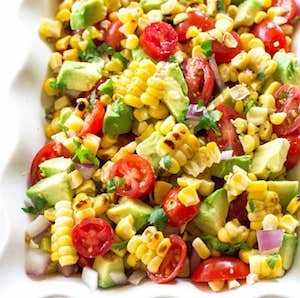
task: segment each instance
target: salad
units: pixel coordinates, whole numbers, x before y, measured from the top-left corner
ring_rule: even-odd
[[[300,205],[299,193],[300,169],[300,64],[290,49],[294,28],[298,19],[295,0],[143,0],[139,1],[119,0],[64,0],[59,3],[54,18],[41,20],[39,33],[53,48],[49,61],[49,74],[43,85],[43,90],[52,103],[45,110],[47,143],[37,152],[31,164],[26,195],[31,200],[22,210],[34,216],[26,229],[26,273],[31,277],[40,278],[59,273],[67,277],[78,273],[91,289],[113,287],[130,283],[136,285],[146,278],[158,283],[167,283],[177,278],[185,278],[196,284],[207,284],[214,291],[239,287],[244,280],[250,285],[262,279],[281,278],[292,266],[297,248]]]

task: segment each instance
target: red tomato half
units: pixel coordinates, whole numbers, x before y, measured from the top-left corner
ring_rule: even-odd
[[[205,106],[209,102],[211,95],[213,91],[214,83],[214,75],[212,70],[208,62],[205,58],[199,57],[194,57],[196,58],[191,58],[185,61],[183,65],[183,72],[188,88],[188,95],[191,103],[198,103],[199,99],[203,99]]]
[[[172,226],[177,227],[187,223],[197,215],[200,207],[200,202],[194,205],[188,207],[181,203],[181,202],[178,198],[178,194],[182,188],[175,188],[171,190],[170,190],[164,200],[162,204],[162,207],[169,218],[168,224]]]
[[[265,46],[265,48],[266,52],[270,54],[272,56],[278,51],[283,48],[287,53],[289,49],[289,47],[287,43],[285,35],[282,30],[276,23],[266,20],[254,26],[253,30],[253,34],[257,37],[262,40]]]
[[[159,272],[154,274],[147,271],[148,277],[155,282],[161,284],[167,283],[172,280],[176,278],[176,277],[180,272],[184,264],[185,260],[187,256],[187,248],[186,244],[182,238],[175,234],[170,234],[172,235],[165,236],[171,239],[171,245],[159,268]]]
[[[104,118],[105,114],[105,110],[104,107],[100,101],[98,100],[95,105],[91,112],[87,115],[84,121],[83,127],[79,133],[79,136],[83,136],[89,133],[93,134],[97,134],[101,132]]]
[[[176,32],[171,25],[164,22],[156,22],[146,26],[140,38],[140,42],[141,46],[145,52],[147,54],[151,57],[156,60],[165,60],[169,58],[174,52],[178,43],[178,36]]]
[[[117,20],[116,20],[112,22],[109,27],[105,32],[104,41],[108,44],[115,50],[117,51],[120,50],[121,46],[121,39],[122,41],[125,37],[124,34],[119,31],[119,29],[123,24],[121,21]]]
[[[214,109],[222,112],[222,118],[216,123],[222,135],[218,136],[211,128],[208,132],[208,139],[210,142],[213,141],[217,143],[221,151],[226,150],[230,145],[232,148],[234,156],[239,156],[244,154],[243,149],[231,120],[242,116],[237,113],[234,109],[226,105],[219,105]]]
[[[43,161],[54,158],[59,157],[64,157],[68,158],[72,156],[71,155],[70,153],[62,144],[54,142],[50,142],[43,146],[38,152],[35,156],[32,162],[30,170],[29,183],[30,186],[36,183],[43,178],[39,166]]]
[[[298,134],[293,134],[295,135],[289,135],[284,137],[287,138],[290,143],[290,147],[287,155],[287,159],[285,163],[287,170],[291,169],[297,164],[300,159],[300,135]]]
[[[110,178],[116,177],[120,177],[126,179],[123,185],[116,189],[116,194],[120,196],[128,196],[132,198],[138,198],[143,196],[149,193],[153,189],[155,180],[155,173],[150,163],[145,159],[135,154],[131,154],[121,159],[114,164],[110,173]]]
[[[212,50],[215,55],[215,59],[217,64],[225,63],[229,63],[233,57],[234,57],[242,51],[242,46],[238,33],[234,32],[231,32],[232,36],[236,39],[237,43],[237,45],[235,48],[231,48],[227,47],[222,43],[216,40],[212,42]]]
[[[194,272],[191,279],[195,282],[205,282],[223,280],[241,279],[245,279],[248,274],[250,273],[249,266],[237,258],[225,256],[219,257],[214,257],[204,260],[198,267]]]
[[[273,131],[279,136],[284,136],[292,134],[298,134],[300,131],[300,101],[300,87],[287,84],[285,84],[276,91],[274,95],[276,102],[277,112],[284,112],[288,115],[285,120],[282,124],[278,125],[273,125]]]
[[[188,14],[188,18],[184,21],[180,23],[176,26],[176,33],[177,31],[179,41],[182,42],[186,41],[186,34],[190,26],[195,26],[198,28],[202,29],[203,33],[214,28],[215,26],[214,22],[211,20],[210,16],[204,13],[199,11],[194,11],[196,12],[189,12]]]
[[[84,257],[89,258],[94,258],[98,256],[102,256],[109,251],[113,243],[114,239],[114,232],[112,228],[109,223],[102,219],[98,218],[86,218],[75,225],[72,231],[72,240],[75,247],[78,253]]]
[[[283,15],[287,20],[288,24],[296,15],[296,10],[297,6],[295,0],[273,0],[272,2],[272,6],[276,6],[284,8],[287,12]]]

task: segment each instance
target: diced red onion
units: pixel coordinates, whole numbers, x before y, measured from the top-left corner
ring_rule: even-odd
[[[233,150],[225,150],[227,151],[222,151],[221,154],[221,160],[228,160],[232,158],[233,156]]]
[[[75,168],[81,173],[82,177],[86,180],[90,179],[96,170],[96,169],[95,165],[90,163],[86,163],[82,164],[78,162],[75,162]]]
[[[190,104],[188,110],[186,117],[186,121],[193,129],[199,122],[199,118],[201,115],[201,113],[197,111],[197,104]]]
[[[216,85],[218,88],[221,93],[225,87],[225,85],[222,78],[221,77],[214,55],[212,55],[209,59],[209,63],[214,74],[214,78]]]
[[[135,271],[129,276],[128,281],[131,284],[136,285],[140,284],[140,283],[146,276],[146,272],[141,270],[137,270]]]
[[[49,228],[51,224],[43,215],[40,215],[34,219],[27,227],[25,231],[27,235],[31,237],[32,239],[37,238],[43,235]]]
[[[81,276],[82,281],[87,285],[90,290],[96,290],[98,286],[98,272],[88,267],[84,267],[82,271],[82,275]]]
[[[26,273],[30,276],[36,278],[43,277],[47,271],[47,269],[50,263],[50,257],[49,253],[46,252],[39,249],[33,248],[29,248],[26,253],[25,268]]]
[[[124,274],[126,273],[120,272],[112,272],[109,274],[111,278],[116,285],[124,285],[128,283],[128,280],[126,275]]]
[[[64,277],[69,277],[73,274],[76,273],[77,269],[77,265],[75,264],[71,265],[61,266],[58,262],[57,267],[58,271],[62,273]]]
[[[191,250],[190,259],[190,274],[194,274],[193,273],[201,262],[201,259],[195,250],[195,249],[192,248]]]
[[[280,248],[282,244],[283,234],[284,234],[283,230],[279,229],[273,230],[258,230],[256,231],[258,246],[260,252],[264,252]]]

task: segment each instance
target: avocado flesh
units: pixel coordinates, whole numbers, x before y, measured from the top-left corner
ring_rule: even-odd
[[[298,241],[297,236],[290,234],[284,233],[283,238],[282,245],[280,249],[279,253],[282,259],[282,263],[283,267],[285,270],[289,270],[291,267],[293,263],[297,247],[298,243]]]
[[[275,78],[285,84],[299,85],[300,83],[300,67],[299,62],[296,56],[292,53],[287,53],[283,50],[281,50],[274,54],[273,60],[277,62],[277,69],[275,73]]]
[[[106,214],[110,220],[117,224],[121,219],[131,214],[133,216],[135,228],[137,231],[144,226],[145,226],[148,221],[148,219],[153,210],[153,208],[141,201],[137,199],[133,199],[128,197],[124,197],[119,200],[119,203],[109,209],[108,210]]]
[[[41,169],[42,175],[48,177],[58,173],[65,172],[69,173],[73,168],[74,166],[72,159],[68,158],[60,157],[56,157],[58,158],[53,158],[45,161],[40,164],[39,167]]]
[[[247,0],[238,5],[238,12],[234,20],[234,25],[235,27],[246,26],[251,26],[254,24],[254,20],[257,13],[262,10],[263,6],[263,1],[261,0]]]
[[[70,179],[67,173],[63,172],[64,173],[59,173],[43,179],[38,182],[32,186],[27,190],[26,195],[32,200],[40,198],[46,200],[49,206],[54,206],[58,201],[65,200],[72,200],[73,194],[70,184]]]
[[[150,11],[150,10],[159,9],[160,9],[161,5],[168,1],[166,0],[141,0],[140,3],[141,6],[146,13]]]
[[[124,268],[123,259],[119,256],[118,256],[111,252],[109,252],[103,256],[98,256],[95,260],[93,265],[93,269],[95,269],[98,273],[98,283],[99,287],[103,288],[107,288],[115,286],[116,284],[113,280],[110,275],[110,273],[124,273]]]
[[[153,61],[154,63],[154,60],[147,55],[141,47],[137,47],[136,49],[131,50],[131,53],[133,60],[140,62],[145,59],[148,59]]]
[[[93,63],[73,61],[65,61],[63,64],[57,77],[57,84],[60,85],[69,90],[82,91],[89,91],[96,83],[102,76],[101,71],[103,66],[103,62],[97,63]]]
[[[281,206],[284,208],[286,208],[290,201],[298,194],[299,188],[299,182],[297,181],[267,181],[268,189],[268,190],[273,191],[277,193],[279,197]]]
[[[210,169],[211,175],[219,178],[223,178],[231,172],[232,172],[233,166],[235,165],[243,169],[248,172],[251,164],[251,159],[253,158],[249,155],[246,155],[242,156],[234,157],[228,160],[223,160],[218,164],[214,164]]]
[[[216,97],[208,104],[207,110],[210,111],[214,110],[218,105],[224,104],[229,106],[233,108],[235,103],[231,96],[230,92],[230,88],[228,87],[227,87]]]
[[[222,188],[217,190],[210,195],[206,198],[205,198],[200,207],[199,213],[192,221],[203,233],[211,235],[216,236],[219,229],[224,226],[228,212],[229,207],[229,203],[227,198],[227,194],[226,189]]]
[[[107,8],[104,2],[104,0],[86,0],[88,1],[77,2],[74,6],[70,17],[70,21],[71,29],[74,30],[86,29],[87,27],[92,25],[104,19],[106,15],[107,11]]]

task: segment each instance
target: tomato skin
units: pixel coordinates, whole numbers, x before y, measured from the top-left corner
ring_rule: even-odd
[[[287,53],[289,49],[289,48],[285,35],[282,30],[277,24],[267,20],[264,21],[254,26],[253,31],[252,31],[254,35],[262,40],[265,46],[265,49],[267,53],[268,53],[272,56],[278,51],[283,48]]]
[[[169,218],[168,224],[175,227],[178,227],[184,224],[185,224],[195,217],[198,213],[200,206],[200,202],[197,204],[190,206],[184,206],[178,198],[178,195],[182,188],[178,187],[180,188],[175,188],[169,191],[164,200],[162,204],[162,207]]]
[[[210,17],[210,16],[200,11],[197,11],[193,12],[189,12],[188,14],[188,18],[184,21],[180,23],[176,26],[176,31],[178,35],[178,40],[181,42],[187,41],[186,34],[188,30],[190,26],[195,26],[200,29],[202,29],[202,32],[205,32],[214,28],[215,26],[214,22],[213,21]]]
[[[114,240],[114,232],[112,228],[109,223],[102,219],[98,218],[86,218],[78,223],[73,227],[72,234],[72,238],[73,244],[79,254],[86,258],[93,258],[103,255],[110,250]]]
[[[227,47],[222,43],[216,40],[213,41],[212,46],[212,51],[215,55],[215,59],[217,64],[225,63],[229,63],[233,57],[234,57],[242,51],[242,43],[241,43],[239,35],[234,31],[231,32],[232,35],[236,40],[238,44],[235,48],[229,48]]]
[[[285,163],[285,166],[287,170],[289,170],[293,168],[298,162],[300,159],[300,135],[298,134],[294,134],[292,135],[288,135],[284,137],[290,142],[290,147],[287,155],[287,159]]]
[[[155,282],[160,284],[164,284],[176,278],[176,277],[180,272],[184,264],[185,260],[187,256],[187,248],[186,244],[182,238],[176,234],[166,235],[171,241],[171,245],[159,268],[159,272],[154,274],[147,270],[147,274],[150,279]]]
[[[115,163],[111,170],[110,174],[110,178],[117,176],[125,179],[125,183],[123,185],[116,189],[115,193],[120,196],[128,196],[132,198],[138,198],[143,196],[149,193],[154,188],[155,178],[155,173],[149,161],[136,154],[132,154],[126,156]]]
[[[141,46],[147,55],[148,55],[152,58],[159,61],[168,59],[174,52],[178,43],[178,36],[176,32],[170,24],[163,22],[156,22],[148,25],[144,30],[140,37],[140,42]]]
[[[121,39],[122,41],[125,37],[125,35],[119,31],[119,28],[124,24],[119,20],[117,19],[110,24],[109,28],[105,31],[104,40],[106,43],[110,45],[113,49],[117,51],[121,49]]]
[[[192,276],[192,281],[197,282],[205,282],[222,280],[241,279],[245,279],[250,272],[249,265],[236,258],[227,256],[222,256],[220,257],[212,257],[203,261],[194,272]]]
[[[248,217],[248,213],[246,209],[246,207],[248,200],[248,193],[246,192],[241,193],[236,199],[230,202],[229,210],[228,212],[227,221],[229,221],[235,219],[235,218],[239,220],[240,224],[246,226],[246,227],[250,227],[250,223]]]
[[[44,178],[41,174],[41,172],[39,166],[43,161],[54,158],[59,157],[64,157],[68,158],[72,156],[71,155],[69,151],[60,143],[55,143],[57,142],[52,141],[43,146],[37,153],[32,161],[30,171],[29,179],[28,183],[30,186],[35,184],[40,180]]]
[[[226,105],[221,104],[214,109],[222,112],[222,118],[216,123],[221,133],[221,136],[217,136],[215,132],[212,129],[208,130],[208,141],[211,142],[213,141],[217,143],[221,151],[227,150],[228,146],[232,146],[233,154],[235,156],[239,156],[244,154],[243,149],[231,120],[242,116],[237,113],[234,109]]]
[[[282,16],[286,18],[288,23],[290,23],[290,22],[296,15],[297,6],[295,0],[273,0],[272,2],[272,6],[276,6],[281,7],[286,9],[288,11]]]
[[[78,255],[78,259],[77,263],[81,268],[88,267],[92,268],[93,267],[94,259],[95,258],[87,258],[79,254]]]
[[[78,135],[83,136],[89,133],[94,134],[98,134],[102,131],[103,122],[105,114],[105,110],[103,104],[98,100],[92,110],[86,117],[82,128]]]
[[[183,67],[183,72],[188,88],[188,95],[191,103],[198,103],[200,98],[204,100],[205,106],[209,101],[213,91],[214,85],[214,76],[213,71],[208,62],[205,58],[199,57],[195,57],[189,59],[184,62]]]

